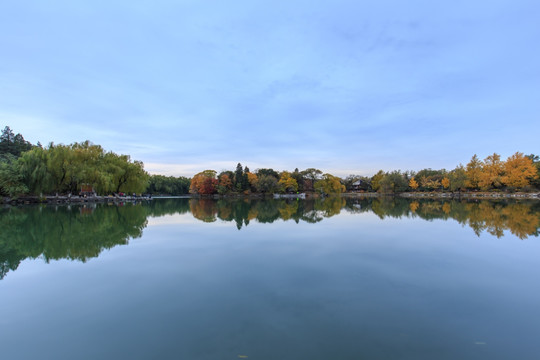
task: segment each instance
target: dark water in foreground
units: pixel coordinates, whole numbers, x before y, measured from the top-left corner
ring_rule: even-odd
[[[540,353],[540,266],[540,207],[539,203],[410,201],[402,199],[330,199],[314,202],[292,200],[250,201],[163,199],[146,204],[85,207],[13,207],[0,210],[0,358],[9,359],[368,359],[536,359]]]

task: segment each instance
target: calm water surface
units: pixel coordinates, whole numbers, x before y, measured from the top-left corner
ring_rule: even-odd
[[[410,201],[387,199],[327,199],[323,201],[224,201],[185,199],[157,199],[148,204],[81,206],[8,207],[0,209],[0,357],[6,359],[312,359],[537,359],[540,352],[540,268],[540,203]]]

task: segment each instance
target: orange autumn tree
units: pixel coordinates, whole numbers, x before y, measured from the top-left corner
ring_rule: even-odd
[[[530,180],[534,180],[538,177],[536,168],[530,158],[519,152],[516,152],[515,154],[509,157],[504,164],[504,175],[502,178],[503,183],[509,187],[514,188],[522,188],[530,184]]]
[[[190,193],[203,195],[207,195],[216,193],[218,181],[216,178],[216,171],[212,170],[206,170],[199,173],[194,176],[191,181],[190,188]]]
[[[221,174],[218,179],[219,184],[217,189],[219,194],[226,193],[232,190],[233,186],[232,180],[228,174]]]

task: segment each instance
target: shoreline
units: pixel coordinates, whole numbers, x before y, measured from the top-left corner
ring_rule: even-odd
[[[134,202],[144,200],[150,201],[153,198],[144,196],[99,196],[89,196],[85,197],[79,196],[42,196],[44,197],[36,196],[30,196],[20,197],[15,199],[7,198],[2,198],[2,204],[9,205],[36,204],[72,204],[95,203],[117,203]]]
[[[192,194],[173,196],[104,196],[89,196],[85,197],[77,196],[27,196],[14,199],[5,197],[0,199],[0,203],[8,205],[35,204],[71,204],[94,203],[115,203],[134,202],[143,200],[148,201],[155,199],[180,198],[219,199],[271,199],[275,198],[273,194],[250,193],[252,194],[198,195]],[[370,192],[347,192],[338,196],[349,198],[384,197],[398,197],[412,199],[446,199],[450,200],[471,199],[500,200],[540,200],[540,193],[523,193],[519,192],[515,193],[479,192],[420,192],[386,193]],[[295,194],[285,195],[277,198],[304,199],[312,199],[328,197],[332,197],[334,195],[324,196],[314,193],[305,193],[304,197],[293,195]]]

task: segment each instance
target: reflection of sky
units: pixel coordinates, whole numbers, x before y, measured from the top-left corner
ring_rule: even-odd
[[[540,71],[540,50],[536,44],[540,34],[537,2],[529,0],[431,2],[422,0],[363,2],[342,0],[332,2],[282,1],[236,1],[205,3],[192,1],[176,2],[75,2],[57,0],[45,2],[5,2],[0,5],[0,121],[32,141],[67,143],[88,139],[118,153],[128,153],[145,163],[151,172],[191,175],[205,168],[232,169],[239,161],[253,169],[260,167],[287,169],[317,167],[340,175],[350,173],[370,174],[380,169],[452,168],[477,153],[482,158],[494,151],[505,157],[517,151],[537,152]]]
[[[150,216],[147,220],[147,227],[158,226],[190,225],[196,225],[194,224],[204,223],[209,226],[216,226],[235,227],[236,225],[233,219],[229,221],[220,219],[216,214],[215,217],[215,221],[209,222],[204,222],[196,218],[190,213],[183,214],[164,215],[157,217]],[[369,212],[361,213],[352,213],[345,211],[341,211],[339,215],[342,218],[354,218],[353,221],[357,221],[359,217],[370,217],[372,222],[381,221],[381,219],[374,214]],[[261,223],[256,219],[252,219],[247,226],[253,226],[256,224],[270,227],[274,223]],[[296,223],[293,219],[284,220],[281,217],[273,222],[289,222]],[[324,211],[316,211],[320,214],[320,218],[324,221],[329,218],[323,216]],[[302,219],[300,222],[304,222]]]
[[[156,217],[151,217],[153,216],[148,217],[147,222],[147,227],[158,226],[174,225],[193,224],[200,222],[200,221],[193,217],[190,212],[186,214],[179,214],[167,215]]]
[[[245,231],[246,227],[263,227],[263,229],[271,230],[274,224],[284,222],[291,226],[291,231],[296,231],[301,224],[306,225],[313,225],[313,230],[318,231],[320,224],[332,221],[338,221],[341,225],[346,227],[351,224],[362,224],[367,227],[380,225],[382,223],[386,224],[390,226],[396,222],[405,227],[408,219],[417,222],[423,222],[434,221],[433,219],[428,220],[420,218],[417,214],[403,215],[398,218],[394,218],[386,214],[383,219],[374,213],[370,211],[359,213],[353,213],[343,208],[339,214],[328,217],[324,215],[324,211],[316,211],[319,215],[320,221],[314,224],[311,224],[300,219],[298,225],[293,218],[286,220],[279,218],[270,223],[260,222],[255,218],[250,220],[248,224],[243,223],[242,230]],[[197,228],[200,224],[209,227],[229,228],[233,232],[237,231],[237,227],[235,220],[222,220],[214,213],[214,221],[206,222],[196,218],[190,213],[180,214],[164,215],[157,217],[148,216],[147,223],[147,227],[157,227],[166,226],[170,227],[179,226],[190,226],[190,228]],[[490,227],[484,227],[480,225],[489,219],[482,219],[480,218],[476,220],[482,220],[476,225],[480,226],[479,236],[490,238],[495,236],[489,233]],[[501,236],[509,239],[517,239],[510,229],[501,224]],[[434,220],[440,222],[450,222],[458,224],[457,220],[453,218],[444,219],[438,218]],[[470,233],[474,232],[471,222],[462,224]],[[517,226],[514,230],[521,234],[525,234]],[[526,233],[524,238],[532,238],[532,233]],[[400,236],[398,231],[394,236]]]
[[[195,359],[237,358],[240,354],[255,358],[279,359],[362,358],[423,358],[476,359],[532,358],[538,351],[537,341],[540,294],[535,271],[540,250],[540,242],[501,241],[490,236],[477,237],[469,230],[452,221],[402,218],[380,220],[372,214],[334,216],[316,224],[277,221],[272,224],[251,225],[239,231],[233,226],[221,227],[216,223],[186,222],[186,215],[154,218],[144,232],[142,238],[131,240],[129,246],[117,246],[86,263],[63,261],[44,262],[27,260],[1,282],[0,308],[10,310],[2,315],[2,354],[7,358],[35,358],[39,354],[58,359],[71,358],[76,351],[78,358],[191,358]],[[34,346],[21,347],[21,338]]]

